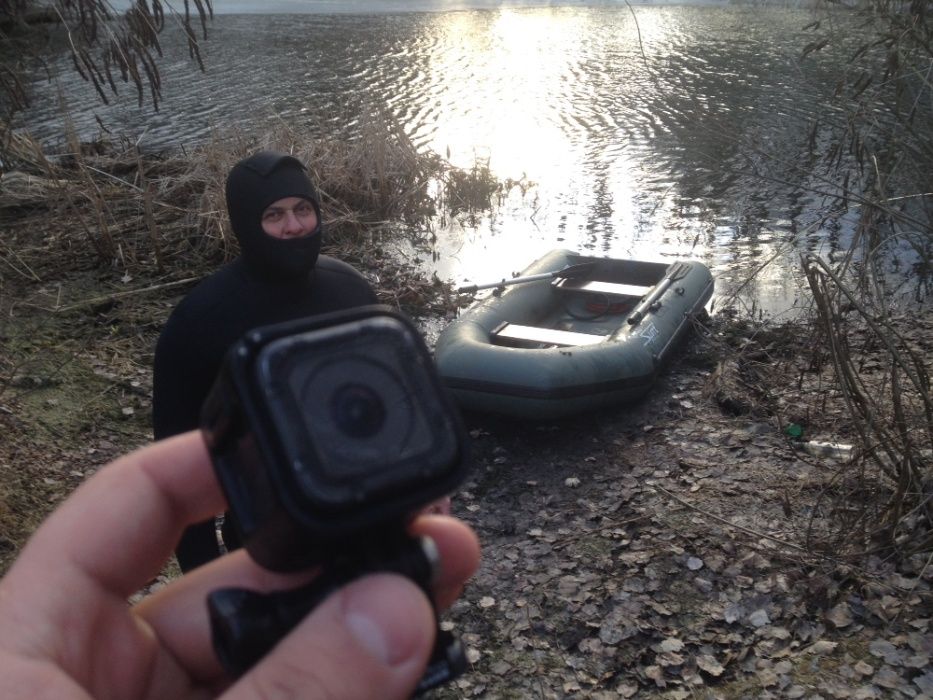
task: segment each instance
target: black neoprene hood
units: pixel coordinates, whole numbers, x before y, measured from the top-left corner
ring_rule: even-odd
[[[226,200],[232,228],[239,242],[242,256],[251,268],[265,275],[291,277],[307,274],[315,265],[320,249],[322,230],[319,198],[303,165],[298,159],[290,155],[269,151],[261,151],[235,164],[226,181]],[[266,234],[262,228],[262,213],[272,203],[285,197],[298,197],[311,201],[318,215],[318,227],[310,234],[301,238],[277,239]]]

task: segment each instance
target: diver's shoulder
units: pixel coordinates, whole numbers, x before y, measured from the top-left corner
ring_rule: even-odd
[[[242,291],[249,285],[241,267],[232,263],[224,266],[203,278],[193,287],[175,307],[169,318],[185,318],[193,315],[198,316],[211,313],[224,306],[237,303]]]
[[[313,285],[319,294],[328,295],[339,295],[347,306],[352,306],[376,303],[377,298],[373,286],[359,270],[347,263],[328,256],[321,255],[315,268]]]
[[[360,272],[350,264],[331,256],[321,254],[316,262],[316,269],[326,272],[330,272],[348,274],[356,276],[362,276]]]
[[[368,283],[364,275],[359,270],[348,263],[326,255],[320,255],[316,265],[316,273],[321,275],[353,278]]]

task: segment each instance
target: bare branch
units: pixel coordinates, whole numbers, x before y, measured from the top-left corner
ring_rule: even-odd
[[[64,36],[71,54],[74,68],[84,81],[89,82],[102,102],[108,103],[107,88],[111,94],[118,94],[117,80],[134,85],[140,106],[145,100],[144,86],[148,85],[151,102],[157,110],[161,97],[162,82],[157,60],[164,56],[159,36],[165,27],[166,11],[174,15],[179,14],[167,0],[136,0],[120,18],[108,0],[54,0],[47,9],[64,29]],[[24,20],[34,5],[28,0],[0,0],[0,49],[10,49],[16,33],[37,31],[26,26]],[[211,0],[194,0],[194,13],[185,0],[182,29],[185,33],[190,57],[204,71],[204,64],[192,21],[195,11],[200,21],[202,38],[207,38],[207,20],[214,18]],[[28,98],[23,87],[24,65],[3,66],[0,81],[0,102],[8,103],[6,119],[12,119],[12,114],[28,105]],[[41,42],[24,42],[29,46],[40,46]]]

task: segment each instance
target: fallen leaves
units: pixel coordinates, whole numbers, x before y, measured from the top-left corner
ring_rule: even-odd
[[[477,469],[457,510],[477,528],[484,546],[484,566],[450,614],[468,646],[477,650],[473,667],[444,698],[491,697],[693,698],[698,697],[869,698],[933,694],[931,589],[933,570],[922,556],[900,570],[878,558],[857,570],[808,554],[800,534],[820,524],[819,513],[801,506],[827,475],[790,448],[780,430],[758,419],[724,418],[703,394],[703,376],[689,372],[668,377],[669,384],[637,409],[591,416],[568,424],[503,428],[493,421],[473,431]]]
[[[843,602],[835,606],[828,611],[825,618],[837,628],[842,628],[847,627],[852,624],[854,620],[852,612],[847,603]]]

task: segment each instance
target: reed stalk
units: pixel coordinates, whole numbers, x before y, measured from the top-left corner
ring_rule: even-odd
[[[59,251],[80,256],[83,249],[76,234],[85,237],[84,251],[96,258],[96,264],[136,276],[148,274],[183,279],[203,275],[237,254],[237,244],[229,229],[224,196],[225,177],[236,161],[262,147],[292,153],[306,164],[320,192],[326,232],[325,249],[367,270],[371,278],[385,282],[382,299],[397,306],[446,308],[455,303],[443,284],[428,278],[390,251],[402,240],[408,248],[427,249],[433,242],[433,217],[457,215],[463,207],[476,212],[496,205],[494,195],[516,185],[515,181],[497,182],[486,164],[479,163],[469,170],[459,170],[435,154],[420,152],[398,124],[377,109],[367,109],[358,117],[358,136],[352,140],[313,138],[283,124],[257,138],[236,131],[219,135],[188,153],[142,154],[131,142],[109,141],[70,145],[67,155],[52,160],[25,134],[7,134],[0,157],[16,166],[12,178],[31,183],[28,192],[13,197],[12,189],[0,189],[0,208],[14,219],[65,210],[68,220],[51,218],[38,244],[46,254],[38,260],[5,256],[19,271],[44,280],[74,263],[61,260]]]
[[[927,550],[933,543],[933,409],[928,362],[890,316],[885,305],[873,305],[824,260],[807,255],[803,264],[839,390],[848,408],[848,417],[859,438],[857,459],[841,468],[833,485],[840,489],[834,502],[836,537],[827,544],[837,550],[850,552],[864,546],[869,551],[907,555]],[[887,359],[887,375],[869,382],[858,361],[871,348],[882,348]],[[860,348],[854,347],[858,335]]]

